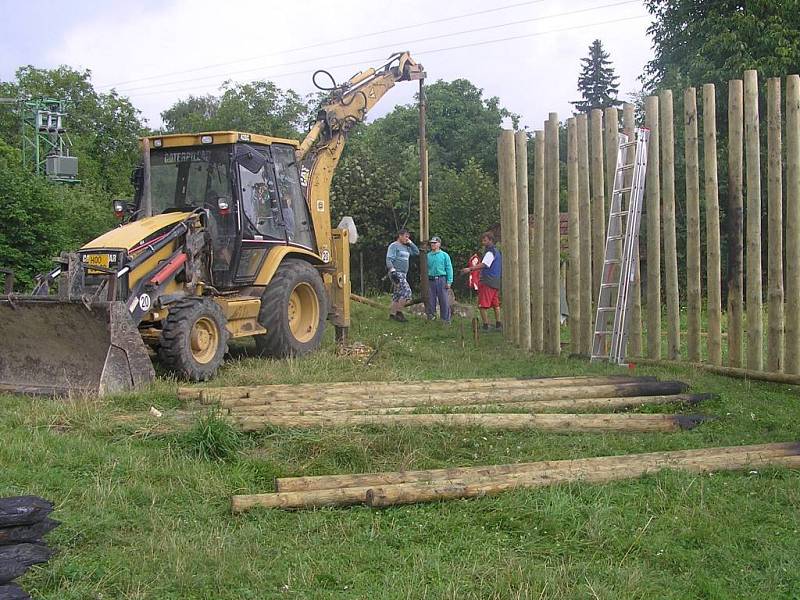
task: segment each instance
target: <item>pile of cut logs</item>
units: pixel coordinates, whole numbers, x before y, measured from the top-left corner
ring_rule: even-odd
[[[32,566],[49,560],[54,552],[43,543],[43,536],[60,524],[48,516],[54,508],[51,503],[41,498],[33,496],[21,496],[17,497],[0,498],[0,600],[23,600],[31,597],[12,581],[21,576]]]
[[[500,429],[535,429],[565,432],[604,432],[617,431],[640,432],[669,431],[694,427],[708,417],[677,414],[586,414],[587,411],[612,411],[653,404],[695,404],[713,396],[709,394],[686,394],[687,385],[677,381],[658,381],[653,377],[584,376],[580,377],[479,379],[402,382],[370,382],[257,386],[251,387],[181,388],[178,395],[184,399],[198,399],[210,404],[218,403],[243,431],[255,431],[268,426],[303,427],[370,425],[426,426],[435,425],[471,426]]]

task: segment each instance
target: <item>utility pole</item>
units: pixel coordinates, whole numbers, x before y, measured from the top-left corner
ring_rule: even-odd
[[[420,224],[419,239],[421,246],[427,247],[429,240],[428,178],[428,158],[426,136],[426,102],[424,90],[424,79],[419,79],[419,154],[420,164],[419,197],[420,206],[419,213],[419,220]],[[423,301],[428,302],[429,290],[427,272],[427,250],[421,250],[420,255],[420,289]]]

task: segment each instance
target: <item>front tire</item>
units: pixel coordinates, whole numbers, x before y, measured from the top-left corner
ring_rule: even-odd
[[[226,319],[219,305],[209,298],[188,298],[170,305],[168,315],[163,324],[159,354],[162,364],[181,378],[192,381],[205,381],[212,378],[222,364],[226,352],[229,333],[226,328]]]
[[[320,348],[327,315],[327,298],[322,279],[317,270],[305,261],[296,259],[286,259],[280,266],[262,296],[262,300],[259,321],[267,330],[267,334],[255,336],[257,348],[261,354],[276,357],[300,356]]]

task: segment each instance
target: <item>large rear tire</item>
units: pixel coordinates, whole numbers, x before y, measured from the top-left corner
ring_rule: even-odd
[[[162,364],[181,378],[193,381],[205,381],[212,378],[222,364],[226,352],[229,333],[226,328],[226,319],[220,306],[209,298],[188,298],[170,305],[168,315],[163,325],[159,354]]]
[[[317,270],[305,261],[297,259],[286,259],[280,266],[275,275],[263,294],[259,318],[261,325],[267,329],[267,334],[255,336],[257,348],[261,354],[277,357],[298,356],[317,350],[321,344],[327,313],[327,298],[322,279]]]

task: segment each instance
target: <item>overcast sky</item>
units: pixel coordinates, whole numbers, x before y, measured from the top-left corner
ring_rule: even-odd
[[[0,0],[0,80],[10,80],[20,65],[50,68],[63,64],[92,71],[95,88],[102,92],[113,88],[131,100],[153,128],[161,125],[160,113],[182,97],[218,93],[222,82],[267,79],[303,94],[312,92],[311,75],[315,69],[326,68],[341,81],[363,68],[376,65],[394,51],[407,50],[424,65],[430,81],[466,78],[484,90],[485,96],[499,96],[502,105],[522,116],[522,125],[539,130],[550,112],[556,111],[562,119],[572,113],[569,101],[578,99],[576,84],[581,62],[594,38],[602,41],[620,78],[620,98],[625,99],[640,87],[638,77],[652,53],[646,31],[650,20],[641,0],[462,0],[458,2],[363,0],[280,2],[273,0],[142,0],[131,2],[74,0],[70,2]],[[398,84],[374,110],[372,118],[389,112],[394,105],[412,102],[416,84]]]

